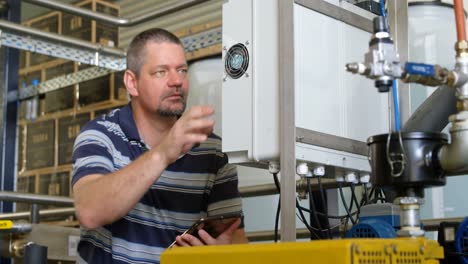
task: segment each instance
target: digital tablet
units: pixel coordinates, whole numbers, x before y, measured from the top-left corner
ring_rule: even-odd
[[[236,213],[232,214],[228,214],[213,216],[205,217],[198,220],[194,223],[191,227],[181,234],[182,237],[186,234],[189,234],[199,238],[198,233],[199,230],[204,229],[208,233],[214,238],[216,238],[234,223],[238,219],[242,217],[242,213]],[[168,247],[170,248],[177,243],[175,241]]]

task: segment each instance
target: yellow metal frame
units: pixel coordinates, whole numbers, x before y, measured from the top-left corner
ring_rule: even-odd
[[[161,264],[178,264],[182,263],[199,264],[215,264],[220,263],[227,264],[252,263],[257,264],[288,263],[308,263],[371,264],[434,264],[444,257],[443,248],[439,246],[437,242],[423,238],[400,238],[396,239],[359,239],[325,240],[305,242],[267,244],[254,244],[219,246],[176,248],[166,250],[161,257]]]

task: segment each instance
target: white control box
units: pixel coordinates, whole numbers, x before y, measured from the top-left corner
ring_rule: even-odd
[[[368,137],[376,134],[387,133],[389,129],[389,107],[388,94],[379,94],[371,80],[346,72],[344,68],[347,62],[362,61],[372,34],[304,5],[294,4],[294,46],[295,84],[291,89],[295,89],[295,127],[323,135],[329,135],[324,141],[337,139],[364,144]],[[279,160],[279,110],[279,69],[278,38],[279,34],[278,1],[242,0],[229,0],[223,4],[223,60],[224,74],[222,90],[222,123],[223,151],[228,153],[231,163],[246,163]],[[328,148],[328,142],[316,145],[296,143],[296,159],[344,168],[366,171],[370,168],[365,154],[348,152],[346,149]],[[340,9],[339,4],[352,5],[348,3],[333,3]],[[309,2],[320,4],[323,0]]]

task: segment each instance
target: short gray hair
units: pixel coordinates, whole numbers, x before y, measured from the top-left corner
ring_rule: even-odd
[[[166,30],[159,28],[151,28],[140,33],[134,37],[129,46],[127,50],[127,55],[126,64],[128,69],[135,73],[137,77],[139,76],[141,67],[144,61],[144,58],[146,54],[146,50],[145,48],[146,44],[150,42],[163,43],[170,43],[177,44],[183,47],[183,45],[179,38],[172,33]]]

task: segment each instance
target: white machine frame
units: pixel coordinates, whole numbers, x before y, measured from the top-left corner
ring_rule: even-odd
[[[360,136],[341,130],[334,134],[324,130],[298,127],[298,116],[295,112],[299,110],[296,100],[298,82],[297,65],[295,49],[299,48],[295,42],[297,35],[297,14],[299,9],[305,8],[343,23],[368,32],[372,32],[372,21],[373,15],[347,2],[316,0],[285,0],[277,1],[277,8],[263,4],[254,4],[255,0],[236,0],[237,5],[241,1],[253,5],[251,9],[242,9],[223,13],[223,19],[244,13],[242,20],[253,24],[252,28],[242,28],[242,33],[232,35],[233,29],[236,25],[223,22],[223,63],[230,46],[242,40],[250,54],[254,53],[251,64],[244,76],[236,80],[234,87],[229,76],[225,75],[223,85],[222,119],[223,151],[227,152],[232,163],[260,163],[271,160],[280,160],[282,174],[288,177],[281,177],[281,209],[281,237],[283,241],[293,241],[296,237],[295,214],[296,186],[295,177],[289,177],[296,174],[296,160],[303,160],[308,162],[332,166],[339,169],[334,172],[343,174],[349,171],[363,172],[369,170],[367,158],[367,146],[363,138],[378,133],[388,132],[388,111],[380,124],[385,123],[377,132],[371,128],[360,130]],[[264,17],[260,20],[249,21],[253,16],[250,12],[262,12],[275,15]],[[278,92],[269,92],[265,89],[252,89],[252,83],[257,86],[276,87]],[[267,22],[273,30],[267,32],[259,30],[263,25]],[[389,23],[396,23],[395,12],[390,10]],[[267,59],[274,51],[279,56],[277,61]],[[409,109],[402,105],[403,119],[408,115]],[[378,91],[362,87],[362,93]],[[278,78],[271,77],[271,72],[278,72]],[[353,46],[363,49],[368,46],[362,44]],[[391,1],[390,6],[394,8],[398,1]],[[245,98],[240,108],[238,98]],[[339,120],[336,122],[354,122],[351,120]],[[248,39],[244,36],[252,34],[252,39]],[[257,61],[270,62],[259,65]],[[409,100],[402,98],[403,105]],[[388,98],[386,103],[390,103],[392,98]],[[258,107],[260,99],[263,105]],[[270,112],[277,112],[276,117]],[[358,51],[361,57],[364,52]],[[370,81],[367,86],[374,85]],[[250,114],[252,118],[244,118]],[[224,32],[230,32],[228,37]]]

